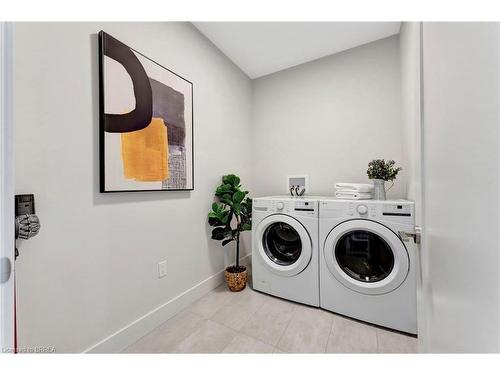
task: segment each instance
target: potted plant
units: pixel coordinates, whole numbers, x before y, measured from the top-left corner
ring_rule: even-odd
[[[240,178],[233,174],[222,176],[222,184],[218,186],[215,193],[216,201],[212,205],[212,209],[208,215],[208,224],[213,227],[211,239],[222,241],[222,247],[234,241],[236,242],[236,254],[235,265],[225,268],[225,278],[228,286],[231,291],[240,291],[245,288],[247,279],[247,272],[246,267],[240,266],[239,262],[240,244],[240,236],[241,232],[251,230],[252,200],[247,196],[248,191],[241,191]]]
[[[367,173],[369,178],[373,180],[374,188],[374,199],[381,200],[386,200],[386,195],[385,182],[395,180],[398,173],[403,168],[395,166],[395,160],[390,160],[386,161],[383,159],[376,159],[369,162],[368,167]],[[387,191],[394,186],[394,181],[391,186],[387,190]]]

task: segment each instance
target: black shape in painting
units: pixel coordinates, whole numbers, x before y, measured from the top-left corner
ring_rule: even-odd
[[[140,130],[146,128],[150,123],[152,118],[153,96],[151,86],[147,75],[144,68],[135,54],[129,47],[104,32],[101,33],[104,56],[105,55],[115,60],[121,64],[130,76],[132,82],[136,104],[136,108],[130,112],[125,114],[104,114],[104,132],[120,133]]]

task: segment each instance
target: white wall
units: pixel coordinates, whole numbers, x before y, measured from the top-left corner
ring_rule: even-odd
[[[17,193],[34,193],[42,228],[37,237],[20,244],[21,254],[17,266],[19,346],[51,345],[59,352],[80,352],[223,269],[224,265],[224,250],[210,238],[206,217],[220,176],[229,172],[239,173],[250,191],[251,87],[250,80],[188,23],[31,23],[14,25],[14,67],[15,185]],[[102,29],[194,83],[195,187],[194,192],[166,192],[98,194],[98,97],[97,32]],[[167,277],[157,279],[157,262],[167,259]]]
[[[406,193],[406,181],[407,175],[404,154],[405,149],[400,109],[401,101],[399,39],[397,35],[255,80],[254,84],[253,131],[253,181],[257,195],[286,194],[286,176],[292,174],[307,173],[310,180],[310,194],[332,195],[335,182],[368,182],[366,172],[368,161],[377,158],[395,159],[404,169],[387,197],[404,197]]]
[[[500,352],[500,251],[498,237],[500,226],[500,128],[500,23],[423,23],[423,79],[424,97],[423,106],[424,122],[423,126],[424,236],[424,293],[428,333],[424,340],[424,350],[431,352]]]

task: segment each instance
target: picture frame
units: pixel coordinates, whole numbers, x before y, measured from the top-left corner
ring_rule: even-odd
[[[194,126],[193,83],[185,78],[160,64],[101,30],[98,35],[99,44],[99,184],[101,193],[157,191],[194,191]]]

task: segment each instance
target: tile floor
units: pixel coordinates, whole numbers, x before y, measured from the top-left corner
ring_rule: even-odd
[[[355,353],[417,353],[417,338],[366,324],[315,308],[287,301],[252,290],[250,286],[240,293],[230,292],[224,284],[209,293],[126,349],[125,353]]]

